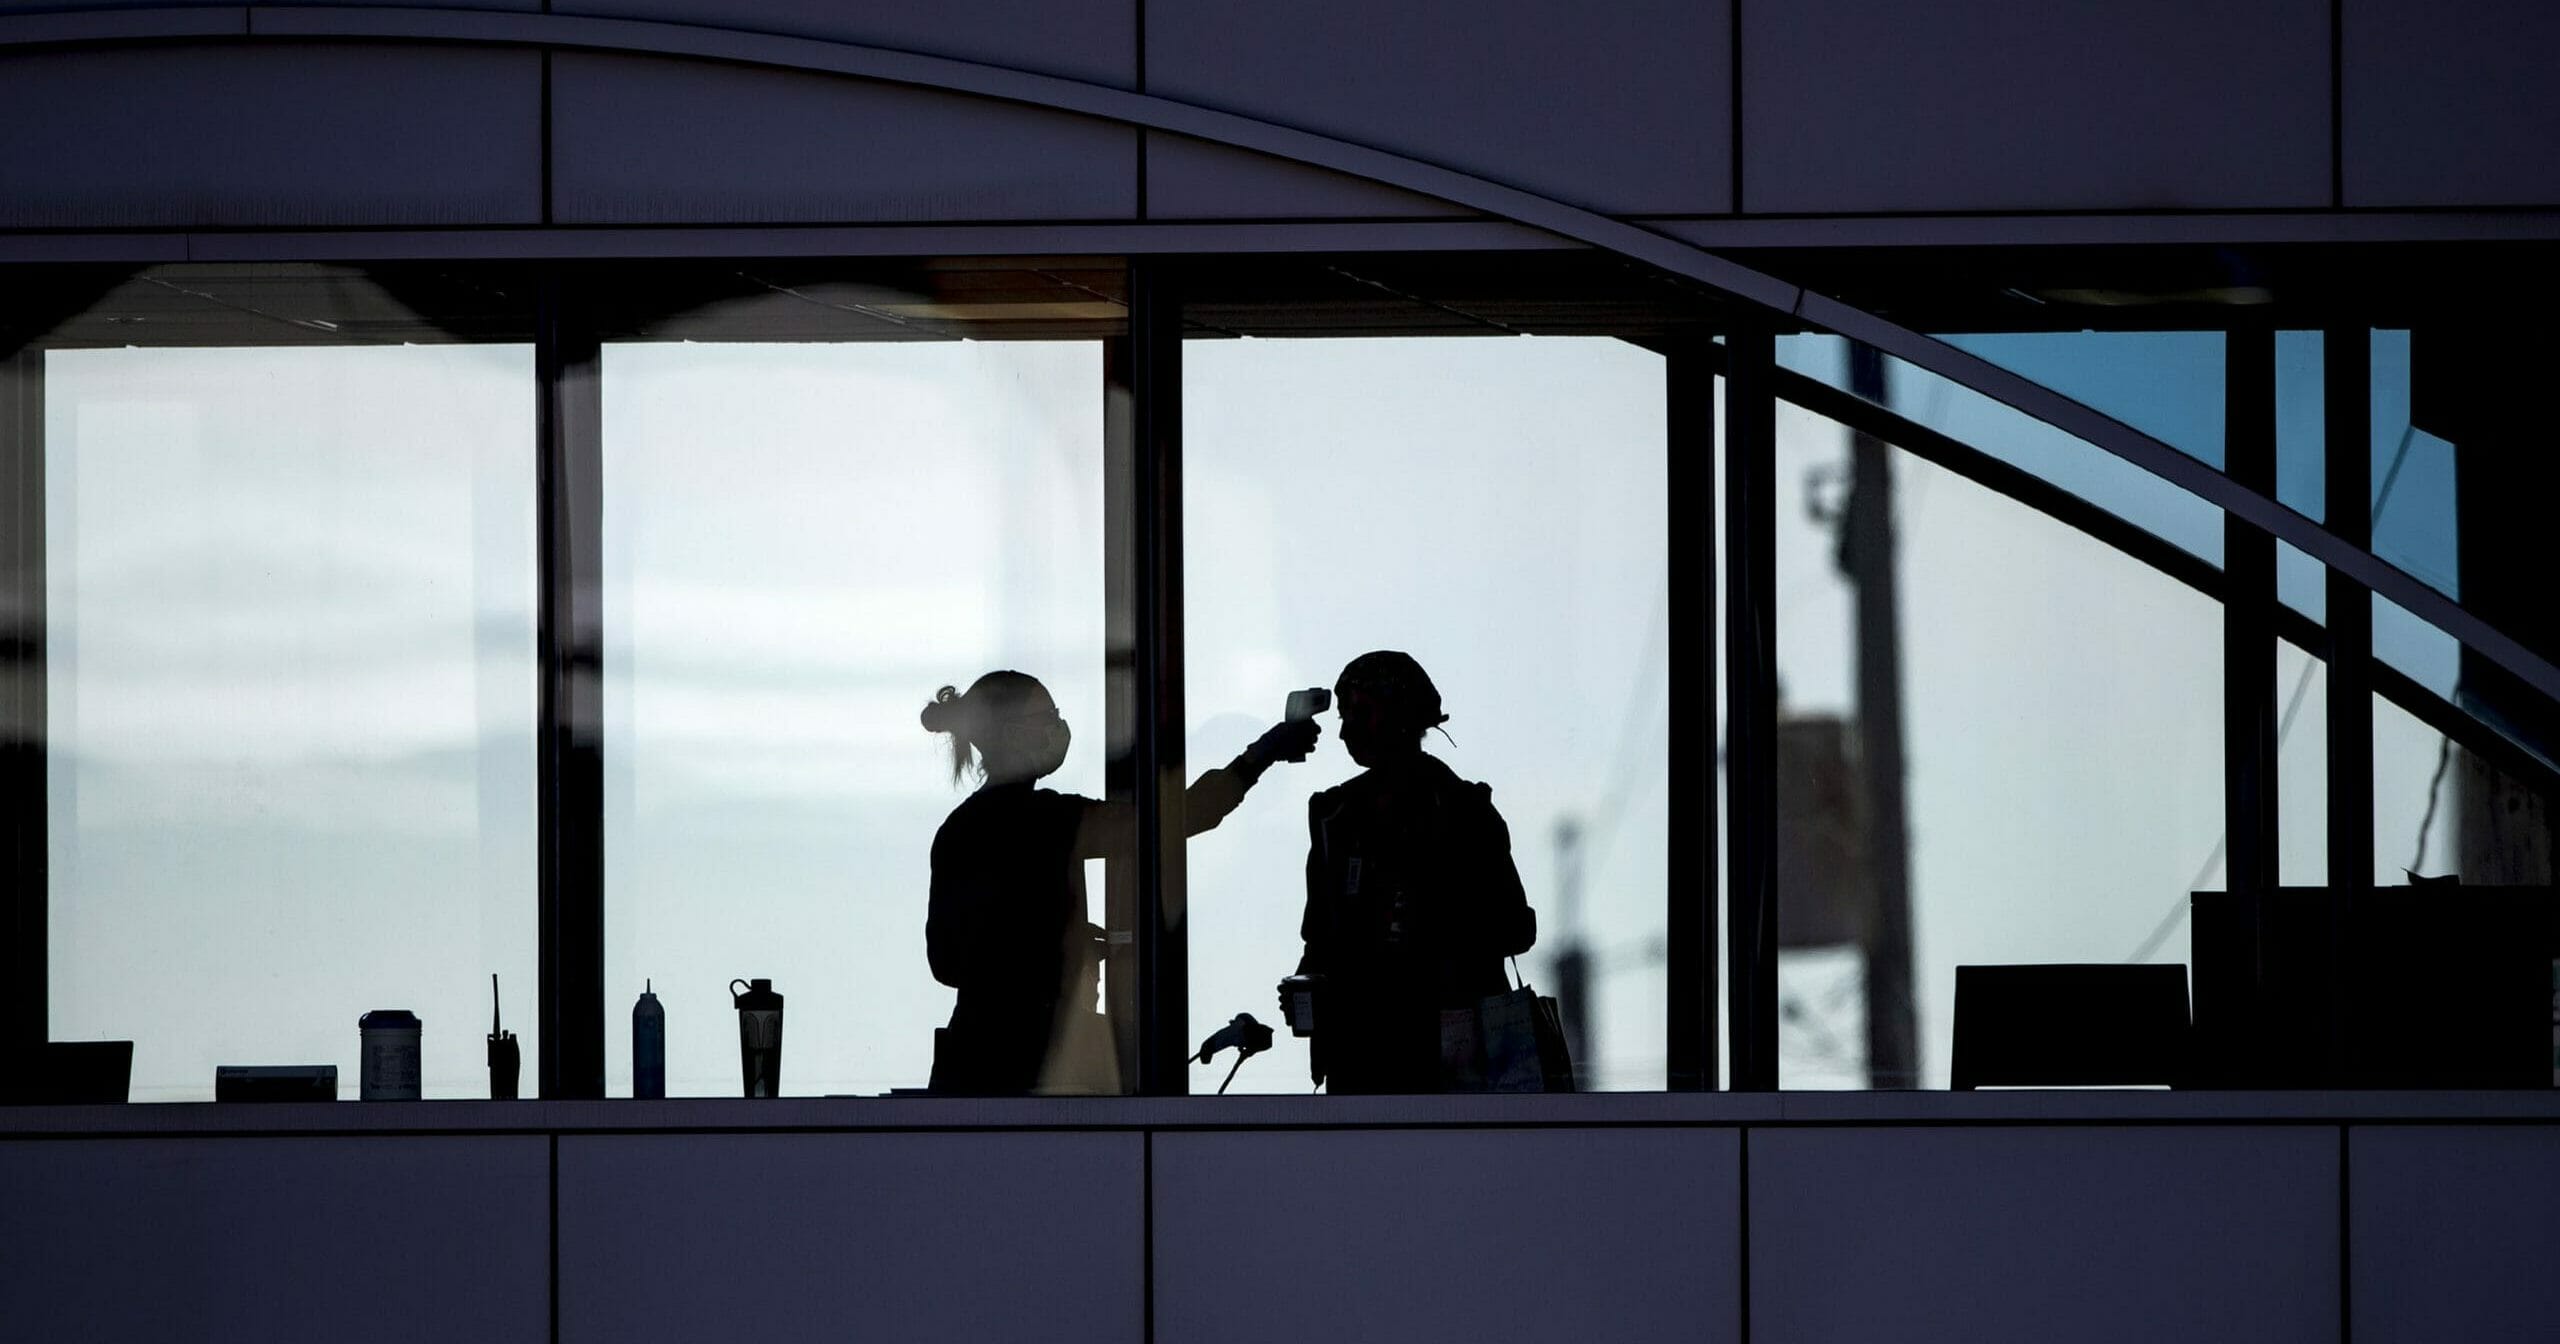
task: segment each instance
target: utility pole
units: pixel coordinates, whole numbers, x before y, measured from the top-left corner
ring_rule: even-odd
[[[1583,830],[1579,819],[1568,813],[1558,818],[1554,832],[1559,890],[1557,903],[1560,929],[1554,961],[1557,983],[1557,997],[1578,1088],[1589,1078],[1596,1063],[1588,1054],[1594,1005],[1589,992],[1590,955],[1583,934],[1581,908]]]
[[[1864,938],[1867,1053],[1870,1087],[1915,1088],[1919,1081],[1909,891],[1896,547],[1889,445],[1865,433],[1852,430],[1850,491],[1841,528],[1838,564],[1855,589],[1856,706],[1869,873],[1874,894]],[[1854,341],[1849,346],[1850,391],[1877,405],[1889,405],[1881,353]]]

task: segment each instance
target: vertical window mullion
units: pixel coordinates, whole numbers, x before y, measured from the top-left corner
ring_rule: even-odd
[[[0,354],[0,533],[6,537],[0,556],[0,817],[6,817],[0,867],[9,876],[4,960],[0,960],[0,1045],[41,1043],[49,1037],[47,769],[46,764],[46,568],[44,442],[44,355],[39,348]]]
[[[2350,1046],[2343,1009],[2348,971],[2349,937],[2361,899],[2372,887],[2374,817],[2372,648],[2373,594],[2334,567],[2326,578],[2328,827],[2330,1010],[2326,1013],[2331,1079],[2343,1082]],[[2359,326],[2328,328],[2323,341],[2325,523],[2340,540],[2369,551],[2371,540],[2371,332]]]
[[[1668,654],[1670,762],[1666,932],[1667,1017],[1666,1026],[1667,1086],[1672,1091],[1713,1091],[1717,1082],[1716,927],[1718,841],[1715,790],[1718,680],[1713,633],[1716,614],[1715,413],[1716,364],[1713,350],[1692,342],[1674,346],[1666,356],[1666,483],[1670,641]]]
[[[604,1089],[603,779],[601,753],[602,450],[600,342],[567,277],[554,269],[540,280],[536,331],[539,723],[538,728],[541,1015],[539,1095],[545,1099],[602,1097]]]
[[[1765,327],[1729,331],[1725,416],[1726,751],[1730,1077],[1734,1091],[1773,1091],[1778,1085],[1776,963],[1776,688],[1774,608],[1775,463],[1774,337]]]
[[[2276,554],[2274,537],[2226,513],[2224,643],[2226,889],[2233,893],[2264,893],[2278,886],[2278,790],[2275,614]],[[2276,483],[2275,356],[2273,331],[2264,328],[2233,330],[2225,336],[2225,471],[2237,483],[2272,498]]]
[[[1124,1078],[1140,1094],[1175,1095],[1187,1089],[1189,968],[1186,920],[1181,494],[1181,319],[1179,294],[1160,262],[1134,258],[1129,264],[1129,331],[1110,345],[1107,363],[1106,536],[1108,574],[1110,798],[1135,807],[1138,858],[1107,873],[1110,1005],[1121,1047]]]

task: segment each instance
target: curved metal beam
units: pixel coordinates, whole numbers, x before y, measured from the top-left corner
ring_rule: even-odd
[[[1250,117],[1081,80],[871,46],[662,22],[452,8],[251,7],[26,15],[0,21],[0,49],[194,40],[227,36],[507,45],[683,57],[838,75],[965,94],[1125,123],[1280,157],[1427,195],[1629,258],[1794,320],[1858,339],[2081,438],[2287,542],[2491,659],[2560,704],[2560,667],[2365,548],[2339,538],[2314,521],[2141,431],[1955,347],[1663,234],[1545,196],[1422,160]]]

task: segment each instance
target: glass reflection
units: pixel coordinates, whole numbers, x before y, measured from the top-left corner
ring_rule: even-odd
[[[1655,1089],[1664,1085],[1663,917],[1668,837],[1662,740],[1668,708],[1663,364],[1659,356],[1607,338],[1438,338],[1193,341],[1185,345],[1186,673],[1191,760],[1223,760],[1254,735],[1293,690],[1325,684],[1364,650],[1404,650],[1426,669],[1449,720],[1427,747],[1458,779],[1488,783],[1538,929],[1519,966],[1539,993],[1560,998],[1584,1088]],[[1300,962],[1309,903],[1311,795],[1359,771],[1330,734],[1307,768],[1265,781],[1269,791],[1188,854],[1192,1018],[1198,1036],[1242,1008],[1263,1015],[1275,981]],[[1311,1080],[1306,1042],[1282,1030],[1275,1050],[1241,1069],[1230,1091],[1306,1091]],[[1216,1091],[1228,1065],[1196,1066],[1191,1090]]]
[[[2374,553],[2451,597],[2460,598],[2456,462],[2453,444],[2420,426],[2413,397],[2411,331],[2377,329],[2371,334],[2372,477],[2371,538]]]
[[[2225,339],[2219,331],[2062,331],[1941,335],[1939,339],[2042,386],[2052,389],[2219,468],[2224,463],[2224,419]]]
[[[1849,376],[1848,341],[1829,334],[1803,334],[1781,337],[1776,344],[1781,367],[1886,406],[1901,417],[2026,471],[2219,566],[2222,558],[2222,522],[2220,510],[2103,449],[1929,371],[1888,356],[1879,357],[1884,376],[1874,388],[1855,386]],[[2183,414],[2174,421],[2195,435],[2196,415]],[[2184,406],[2202,393],[2188,388],[2179,399]],[[2220,439],[2217,431],[2210,444],[2218,460]]]
[[[2289,642],[2278,640],[2275,690],[2281,710],[2277,759],[2278,859],[2280,885],[2300,887],[2326,886],[2328,870],[2327,835],[2328,788],[2327,665],[2321,657]]]
[[[931,975],[926,938],[935,831],[976,781],[954,781],[945,742],[918,729],[917,707],[939,687],[1003,667],[1036,674],[1057,713],[1094,733],[1093,746],[1067,754],[1046,783],[1066,795],[1104,795],[1103,359],[1100,341],[613,343],[604,348],[607,1093],[630,1088],[629,1013],[647,981],[663,1004],[668,1095],[737,1095],[738,1022],[724,986],[734,977],[767,978],[790,1000],[781,1077],[786,1094],[867,1093],[925,1086],[954,995]],[[1099,909],[1053,914],[1100,924]]]
[[[2316,521],[2324,517],[2325,473],[2324,332],[2292,330],[2276,332],[2277,500]]]
[[[537,1059],[532,351],[524,345],[251,346],[57,349],[44,356],[51,1032],[55,1040],[132,1039],[134,1100],[210,1100],[217,1064],[336,1064],[340,1096],[357,1095],[357,1017],[374,1008],[405,1008],[421,1018],[424,1096],[489,1096],[484,1031],[494,970],[525,1057]],[[283,321],[205,302],[195,332],[218,339],[225,319],[271,341]],[[269,277],[259,300],[272,313],[297,311],[291,277]]]
[[[1109,1094],[1122,1090],[1117,1046],[1099,1004],[1108,933],[1087,916],[1086,860],[1134,862],[1139,853],[1136,807],[1035,787],[1065,764],[1074,734],[1044,685],[1025,673],[1001,669],[976,679],[965,693],[946,685],[919,715],[924,727],[948,740],[955,783],[975,775],[979,787],[948,815],[934,836],[926,947],[933,978],[958,992],[950,1024],[937,1031],[930,1088],[951,1095]],[[1204,773],[1185,793],[1185,825],[1193,836],[1214,828],[1274,762],[1305,759],[1320,733],[1311,719],[1294,718],[1270,728],[1227,765]]]
[[[1954,973],[1958,965],[2186,960],[2188,892],[2221,884],[2221,613],[2219,603],[2071,528],[1904,452],[1888,451],[1895,551],[1890,567],[1843,567],[1843,528],[1850,514],[1847,434],[1827,419],[1781,407],[1778,446],[1777,634],[1781,701],[1780,1080],[1782,1088],[1946,1086],[1952,1052]],[[1900,661],[1912,965],[1909,1011],[1917,1020],[1917,1061],[1889,1061],[1873,1045],[1896,1004],[1870,1004],[1872,937],[1881,898],[1867,838],[1879,834],[1862,738],[1858,654],[1859,582],[1897,583],[1901,616],[1889,633]]]

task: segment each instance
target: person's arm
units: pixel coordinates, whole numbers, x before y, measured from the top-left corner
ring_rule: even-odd
[[[1330,791],[1319,793],[1309,799],[1309,842],[1306,866],[1306,902],[1301,921],[1302,955],[1295,974],[1325,976],[1332,952],[1330,904],[1334,892],[1330,881],[1331,867],[1325,845],[1325,820],[1333,805]],[[1321,1088],[1329,1078],[1329,1044],[1334,1038],[1326,1033],[1327,1011],[1319,994],[1317,1027],[1308,1042],[1310,1081]],[[1281,993],[1280,1016],[1284,1022],[1291,1019],[1287,993]]]
[[[1312,748],[1320,730],[1310,720],[1277,724],[1225,766],[1205,771],[1184,793],[1186,838],[1211,830],[1234,810],[1270,765],[1279,760],[1302,760]],[[1085,800],[1086,806],[1077,830],[1075,853],[1079,859],[1127,857],[1135,853],[1137,833],[1135,808],[1130,804]]]
[[[929,969],[937,982],[958,989],[983,959],[978,955],[981,915],[953,875],[956,869],[945,858],[944,836],[938,832],[932,849],[932,870],[926,935]]]
[[[1332,892],[1329,880],[1330,868],[1324,846],[1324,813],[1327,809],[1328,794],[1320,793],[1309,800],[1309,841],[1305,871],[1306,897],[1301,923],[1302,957],[1296,969],[1296,974],[1311,975],[1325,974],[1330,957],[1330,921],[1327,915]]]

